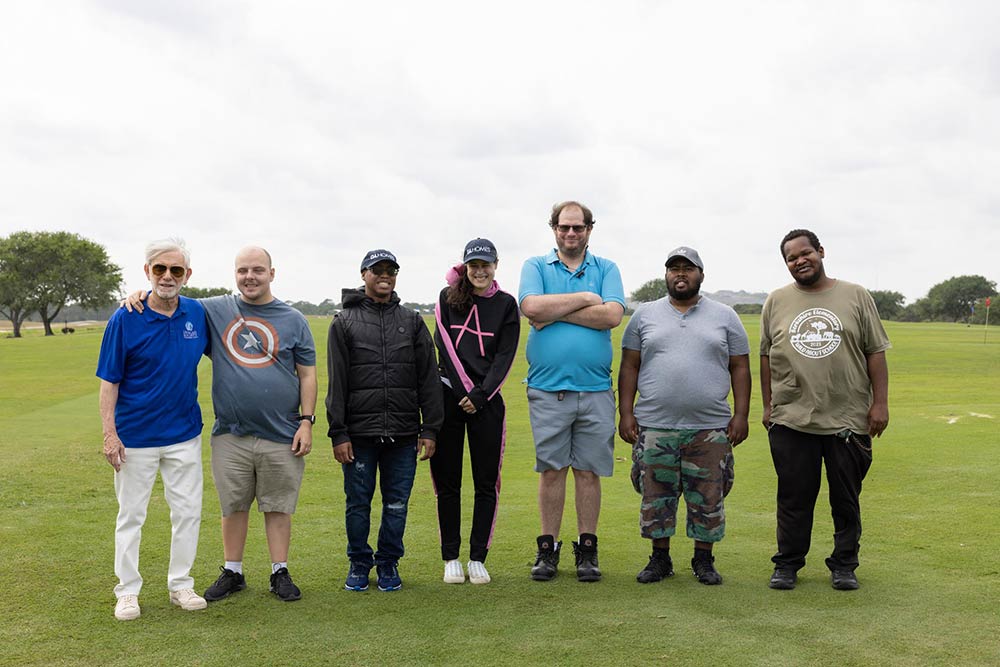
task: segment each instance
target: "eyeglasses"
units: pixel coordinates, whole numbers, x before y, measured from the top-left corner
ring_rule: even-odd
[[[399,267],[379,267],[371,267],[367,270],[377,276],[396,276],[399,271]]]
[[[168,267],[162,264],[154,264],[151,268],[153,275],[159,277],[165,274],[168,270],[173,278],[180,279],[186,274],[186,268],[182,266],[176,266],[176,265]]]
[[[587,225],[556,225],[555,228],[558,233],[564,235],[570,233],[571,231],[577,234],[581,234],[585,232],[591,226]]]

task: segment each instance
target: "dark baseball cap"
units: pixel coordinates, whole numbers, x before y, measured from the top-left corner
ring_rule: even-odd
[[[361,269],[362,271],[384,261],[390,262],[399,268],[398,261],[393,253],[384,249],[375,249],[367,252],[364,257],[361,263]]]
[[[682,246],[675,249],[669,253],[666,261],[665,266],[669,265],[673,259],[680,257],[686,259],[691,263],[700,269],[704,271],[704,265],[697,251],[689,247]]]
[[[475,260],[480,260],[495,263],[498,257],[496,249],[493,243],[487,239],[481,238],[477,238],[468,242],[465,247],[463,257],[463,264]]]

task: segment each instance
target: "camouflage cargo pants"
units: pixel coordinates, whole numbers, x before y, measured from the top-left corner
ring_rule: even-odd
[[[670,537],[675,533],[678,499],[683,492],[687,508],[687,536],[697,541],[716,542],[723,538],[725,530],[724,498],[732,487],[734,479],[733,453],[724,429],[696,430],[687,429],[669,430],[640,428],[639,437],[633,448],[632,482],[637,492],[642,495],[640,523],[642,537],[653,539]]]

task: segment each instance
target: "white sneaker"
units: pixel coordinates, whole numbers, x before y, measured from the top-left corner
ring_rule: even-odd
[[[141,613],[137,596],[129,594],[118,597],[115,608],[115,619],[122,621],[134,620],[139,617]]]
[[[491,582],[491,578],[482,561],[470,560],[467,565],[470,583],[475,584],[486,584]]]
[[[208,606],[206,600],[191,589],[183,589],[178,591],[171,591],[169,595],[171,603],[180,607],[184,610],[192,611],[205,609]]]
[[[449,560],[451,561],[446,561],[444,575],[443,579],[444,583],[453,584],[461,584],[465,582],[465,574],[463,570],[461,562],[458,560]]]

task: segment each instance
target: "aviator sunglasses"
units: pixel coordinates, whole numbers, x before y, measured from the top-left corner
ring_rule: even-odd
[[[182,266],[172,266],[168,267],[162,264],[154,264],[151,268],[153,275],[158,277],[164,275],[168,270],[173,278],[180,279],[186,274],[186,268]]]

